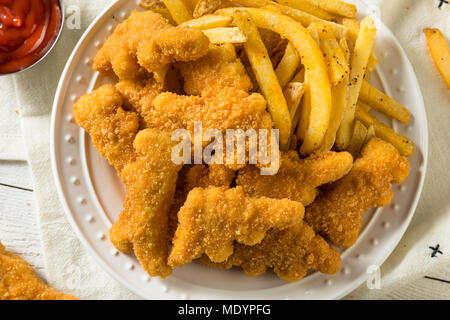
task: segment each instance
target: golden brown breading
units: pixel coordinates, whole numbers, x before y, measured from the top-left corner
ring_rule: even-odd
[[[27,262],[23,260],[17,255],[6,251],[4,246],[0,243],[0,300],[77,300],[77,298],[71,295],[61,293],[52,288],[37,277],[32,268]]]
[[[210,186],[221,187],[229,187],[235,177],[235,171],[228,168],[222,165],[212,165],[208,166],[202,165],[195,165],[193,166],[185,166],[180,172],[174,199],[170,212],[170,234],[174,234],[176,230],[178,222],[177,214],[182,206],[183,206],[190,191],[195,188],[206,188]]]
[[[136,155],[133,146],[133,142],[139,129],[139,116],[134,112],[126,111],[122,109],[123,101],[121,96],[114,86],[110,85],[106,85],[82,97],[74,104],[73,109],[75,121],[88,132],[95,147],[120,174],[123,168],[130,162],[134,160]]]
[[[135,79],[141,74],[141,65],[149,72],[157,71],[165,65],[173,61],[185,61],[196,60],[207,53],[209,45],[209,39],[199,30],[183,27],[175,27],[159,14],[150,11],[140,12],[134,11],[122,24],[118,25],[113,34],[108,38],[103,46],[98,52],[94,61],[94,69],[98,71],[107,72],[114,71],[120,80]]]
[[[362,223],[363,213],[372,207],[380,207],[388,205],[392,201],[391,183],[398,184],[402,183],[409,175],[409,161],[400,155],[396,148],[390,144],[374,137],[364,148],[362,152],[362,158],[357,159],[350,173],[342,179],[327,187],[314,203],[307,210],[306,218],[316,231],[326,236],[337,246],[348,247],[352,246],[357,240]]]
[[[340,254],[334,247],[330,247],[326,241],[320,236],[315,234],[313,230],[306,222],[302,222],[294,226],[284,230],[271,230],[260,244],[253,246],[248,246],[240,244],[235,245],[233,255],[229,257],[227,261],[221,264],[214,264],[204,255],[201,261],[206,265],[212,267],[229,269],[234,266],[241,267],[246,274],[250,276],[257,276],[266,272],[268,268],[273,268],[275,273],[284,280],[293,282],[301,280],[306,275],[309,270],[317,270],[323,273],[329,274],[333,274],[338,271],[340,264]]]
[[[239,58],[237,58],[234,46],[231,44],[225,44],[223,45],[211,45],[207,54],[202,58],[192,62],[182,63],[177,64],[184,79],[184,86],[185,92],[189,95],[199,96],[206,92],[216,93],[226,88],[232,88],[241,90],[247,92],[252,89],[252,83],[243,66]]]
[[[287,153],[283,153],[281,159],[281,163],[279,171],[276,175],[262,176],[259,169],[253,166],[248,166],[239,171],[236,183],[242,186],[247,195],[254,197],[267,197],[280,199],[287,198],[291,200],[300,202],[305,206],[311,205],[318,193],[317,187],[321,185],[335,181],[346,175],[350,170],[352,166],[353,160],[352,156],[346,152],[337,153],[333,152],[316,153],[305,159],[300,159],[296,151],[292,151]]]
[[[296,224],[303,219],[304,207],[299,203],[285,199],[279,200],[264,198],[250,198],[246,197],[241,187],[231,189],[227,188],[209,187],[205,189],[195,188],[190,192],[184,205],[178,214],[179,222],[173,241],[173,248],[169,258],[169,264],[174,267],[183,265],[205,254],[214,262],[223,262],[232,254],[234,241],[249,245],[255,245],[262,241],[269,229],[284,229]]]
[[[173,144],[169,134],[153,129],[147,129],[139,132],[135,139],[134,146],[138,155],[135,162],[129,164],[122,172],[122,177],[126,186],[126,198],[124,204],[124,209],[117,221],[110,230],[110,237],[112,242],[118,250],[127,253],[133,250],[144,269],[149,275],[165,277],[171,273],[171,268],[167,265],[168,249],[170,242],[168,231],[168,214],[174,195],[178,172],[182,167],[171,162],[171,155]]]
[[[256,130],[261,129],[271,130],[272,126],[272,120],[270,115],[266,110],[266,100],[259,94],[249,94],[244,91],[230,88],[225,88],[219,92],[211,93],[205,93],[202,97],[194,96],[182,96],[172,93],[162,93],[152,101],[154,106],[151,111],[151,115],[148,120],[150,127],[159,128],[170,131],[182,128],[188,129],[192,137],[194,132],[194,122],[201,121],[204,132],[208,129],[215,129],[225,132],[226,129],[241,129],[246,130],[252,128]]]
[[[133,111],[137,112],[142,118],[144,122],[145,127],[148,127],[148,118],[150,115],[150,110],[152,107],[152,103],[155,97],[159,95],[164,89],[164,85],[159,83],[152,79],[139,81],[133,80],[125,80],[121,81],[116,84],[116,89],[119,91],[123,98],[126,106]]]

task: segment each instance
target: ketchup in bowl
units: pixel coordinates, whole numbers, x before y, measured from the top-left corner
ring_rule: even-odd
[[[60,5],[58,0],[0,0],[0,74],[13,73],[25,69],[38,61],[49,51],[56,40],[60,31],[62,22],[62,14]]]

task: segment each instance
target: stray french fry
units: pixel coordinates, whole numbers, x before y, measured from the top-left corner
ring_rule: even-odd
[[[274,0],[277,2],[282,5],[285,5],[308,13],[322,19],[328,20],[332,20],[334,17],[333,15],[322,9],[318,6],[310,3],[308,1],[300,0]]]
[[[215,28],[204,30],[203,29],[203,33],[207,36],[211,43],[215,44],[232,43],[244,43],[248,40],[246,35],[237,27],[226,27],[224,28]]]
[[[168,9],[172,17],[177,24],[180,24],[184,22],[192,19],[192,16],[188,9],[182,0],[163,0],[164,3]]]
[[[444,37],[439,29],[432,29],[428,28],[424,29],[430,53],[438,70],[441,74],[450,90],[450,50],[446,41]]]
[[[288,107],[274,70],[266,48],[259,34],[257,27],[247,12],[243,11],[236,11],[233,15],[233,21],[243,33],[247,36],[248,40],[244,45],[245,50],[260,88],[267,101],[269,111],[271,114],[277,129],[279,129],[280,145],[287,145],[291,131],[291,120]]]
[[[410,118],[410,114],[407,108],[402,105],[390,97],[378,90],[366,81],[363,81],[361,88],[359,99],[367,104],[372,108],[390,117],[400,121],[404,123],[409,123]]]
[[[396,132],[391,128],[387,126],[383,123],[374,117],[369,113],[357,107],[356,114],[356,118],[360,121],[367,126],[373,125],[376,133],[376,136],[390,143],[396,147],[400,152],[404,156],[408,157],[412,155],[414,151],[414,145],[412,141],[408,138]]]
[[[288,6],[281,5],[272,1],[268,0],[233,0],[233,2],[241,5],[247,7],[261,8],[266,7],[272,7],[277,9],[281,13],[301,23],[304,27],[308,27],[311,23],[316,22],[320,22],[328,24],[333,30],[337,37],[340,38],[345,37],[346,33],[346,29],[343,25],[339,24],[329,21],[321,19],[315,16],[297,9],[292,8]]]
[[[352,138],[350,142],[349,146],[347,150],[349,152],[356,158],[357,156],[360,152],[364,144],[367,134],[368,131],[364,124],[363,124],[358,120],[356,120],[355,123]]]
[[[300,56],[295,48],[292,43],[288,43],[283,57],[275,71],[281,87],[284,88],[288,82],[292,79],[296,70],[300,64]]]
[[[203,15],[211,13],[218,9],[221,5],[222,4],[222,0],[199,0],[196,5],[194,9],[193,14],[194,18],[197,18],[203,16]]]
[[[352,54],[351,69],[347,100],[347,105],[342,122],[337,134],[336,142],[339,149],[344,150],[348,148],[352,134],[356,107],[360,91],[363,81],[364,74],[368,63],[369,57],[372,51],[376,33],[376,29],[373,21],[370,17],[366,17],[362,21],[357,40]]]
[[[184,26],[203,30],[207,29],[223,27],[227,27],[231,25],[232,18],[228,16],[222,15],[208,14],[210,15],[205,15],[199,18],[187,21],[182,23],[181,26]]]

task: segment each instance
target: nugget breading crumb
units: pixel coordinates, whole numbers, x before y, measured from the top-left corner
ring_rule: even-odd
[[[224,262],[233,252],[234,242],[250,245],[255,245],[261,242],[270,229],[284,229],[299,223],[303,219],[304,209],[301,203],[296,202],[285,199],[280,200],[265,198],[252,198],[246,197],[241,187],[231,189],[225,188],[209,187],[205,189],[196,188],[191,191],[184,205],[178,214],[179,222],[173,241],[173,247],[169,259],[169,264],[174,267],[183,265],[205,254],[214,262]]]
[[[398,184],[402,183],[409,175],[409,161],[400,155],[396,148],[380,139],[374,138],[362,149],[362,157],[357,159],[350,173],[342,179],[327,187],[313,204],[307,208],[306,219],[316,231],[324,235],[334,244],[341,247],[350,247],[356,242],[362,223],[363,214],[372,207],[380,207],[388,205],[392,199],[391,183]]]

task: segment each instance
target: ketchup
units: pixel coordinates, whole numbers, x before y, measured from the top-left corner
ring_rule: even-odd
[[[0,74],[11,73],[22,70],[30,66],[36,62],[46,54],[58,37],[62,22],[62,17],[61,8],[58,0],[0,0]]]

